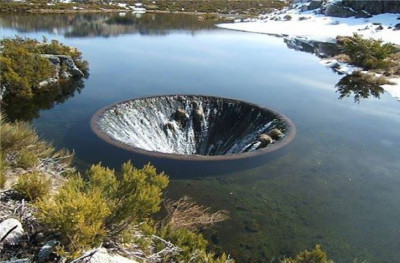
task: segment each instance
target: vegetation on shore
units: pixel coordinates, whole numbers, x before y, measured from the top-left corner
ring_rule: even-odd
[[[154,216],[162,208],[163,190],[168,184],[168,177],[162,173],[158,173],[152,165],[147,165],[140,169],[135,168],[130,162],[123,164],[120,173],[98,164],[92,166],[83,177],[70,164],[72,157],[67,151],[56,151],[48,142],[41,140],[29,124],[21,122],[10,123],[1,118],[1,169],[0,186],[7,192],[14,192],[14,198],[17,203],[21,203],[23,199],[27,200],[25,211],[31,211],[36,219],[23,222],[28,230],[29,240],[34,240],[39,231],[46,236],[40,244],[32,244],[27,247],[8,247],[25,255],[32,253],[32,257],[44,243],[56,237],[59,243],[54,252],[56,257],[76,258],[83,252],[99,246],[101,244],[107,248],[111,248],[126,256],[138,255],[137,260],[141,258],[147,262],[173,261],[196,262],[234,262],[224,254],[219,257],[207,251],[207,242],[198,231],[203,228],[227,219],[226,212],[220,211],[214,213],[186,198],[176,201],[166,201],[166,216],[161,220],[156,220]],[[188,217],[183,225],[178,217],[184,214],[193,215]],[[6,259],[7,249],[0,253],[0,259]]]
[[[340,57],[342,61],[347,62],[350,64],[360,67],[367,70],[372,70],[387,75],[385,76],[396,75],[400,75],[400,48],[390,43],[385,43],[381,40],[370,39],[366,39],[355,33],[352,37],[343,37],[341,36],[337,37],[337,42],[344,54]]]
[[[341,54],[334,57],[338,61],[352,65],[360,68],[343,77],[335,86],[340,94],[339,100],[353,95],[355,103],[359,103],[361,99],[372,97],[379,98],[384,91],[381,85],[392,84],[389,78],[395,78],[400,76],[400,47],[389,43],[385,43],[381,40],[370,39],[366,39],[356,33],[352,36],[338,36],[337,41]]]
[[[0,73],[1,89],[4,90],[4,98],[11,97],[15,97],[19,99],[32,99],[38,93],[46,89],[46,87],[41,87],[40,83],[53,77],[58,74],[49,59],[44,56],[49,54],[54,55],[65,55],[71,57],[76,66],[88,77],[88,63],[82,59],[82,53],[75,48],[71,48],[53,39],[49,44],[45,38],[42,42],[32,39],[17,36],[13,38],[5,38],[0,41],[1,52],[0,55]]]
[[[156,1],[148,0],[140,1],[147,10],[152,11],[177,12],[211,13],[228,14],[256,15],[269,12],[274,9],[280,9],[287,5],[286,1],[280,0],[203,0],[199,1],[189,0],[174,1],[168,0],[160,0]],[[35,0],[27,2],[12,2],[0,1],[0,12],[5,12],[10,13],[14,12],[47,13],[59,13],[82,12],[116,12],[125,10],[117,3],[125,3],[129,6],[133,6],[137,1],[130,0],[124,1],[117,1],[112,4],[100,1],[62,3],[50,2],[43,0]]]

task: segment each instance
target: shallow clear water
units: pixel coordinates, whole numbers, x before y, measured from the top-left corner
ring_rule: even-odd
[[[135,156],[98,139],[89,128],[90,118],[98,109],[115,102],[148,95],[187,93],[214,95],[244,100],[274,109],[290,118],[297,125],[297,136],[282,156],[248,169],[237,169],[218,176],[198,175],[213,166],[203,167],[186,167],[186,176],[178,176],[180,167],[171,168],[171,183],[167,193],[171,198],[189,194],[197,201],[212,208],[230,210],[231,219],[205,233],[215,247],[232,254],[241,262],[266,262],[273,258],[290,255],[319,243],[336,262],[351,262],[355,259],[371,262],[396,262],[400,249],[400,205],[400,103],[386,94],[381,93],[380,98],[367,98],[355,104],[352,96],[339,100],[335,85],[342,77],[320,65],[316,56],[286,48],[283,39],[265,35],[228,31],[215,28],[207,22],[198,22],[195,17],[150,14],[129,21],[124,24],[105,24],[106,15],[0,16],[1,36],[12,36],[16,34],[38,38],[58,39],[81,50],[90,64],[90,76],[81,90],[62,103],[42,106],[43,110],[25,105],[18,106],[19,111],[31,116],[41,116],[33,120],[39,133],[59,146],[74,149],[80,166],[97,162],[116,167],[130,157],[138,166],[153,160],[142,156]]]

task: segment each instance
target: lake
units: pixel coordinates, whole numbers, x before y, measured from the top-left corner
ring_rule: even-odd
[[[200,204],[230,211],[230,219],[217,225],[204,233],[216,251],[226,251],[240,262],[273,262],[284,256],[290,256],[319,243],[336,262],[363,262],[397,262],[400,249],[400,102],[380,90],[376,96],[365,94],[359,98],[354,96],[351,87],[336,88],[343,77],[321,65],[318,58],[311,54],[289,49],[282,38],[272,36],[223,30],[213,26],[213,21],[199,21],[196,16],[160,14],[128,15],[111,14],[69,15],[11,15],[1,14],[0,19],[1,35],[5,37],[18,34],[26,37],[54,39],[78,48],[90,65],[90,77],[82,83],[65,87],[40,98],[33,104],[15,104],[4,107],[16,118],[31,119],[42,137],[52,141],[58,147],[64,147],[75,151],[77,165],[83,169],[98,162],[117,168],[129,158],[138,166],[155,161],[148,157],[135,155],[101,141],[91,130],[89,124],[92,115],[101,108],[113,103],[138,97],[167,94],[201,94],[239,99],[273,109],[287,116],[297,125],[297,136],[280,156],[253,166],[231,169],[227,166],[222,174],[210,176],[207,172],[212,166],[205,167],[187,166],[183,176],[177,167],[171,167],[169,175],[171,179],[166,195],[171,198],[189,195]],[[168,162],[160,165],[169,171]]]

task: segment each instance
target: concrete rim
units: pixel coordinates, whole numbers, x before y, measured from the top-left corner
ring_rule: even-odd
[[[104,107],[97,111],[92,117],[90,122],[90,126],[93,132],[100,138],[110,144],[131,152],[158,158],[179,160],[198,161],[212,161],[235,160],[254,157],[274,152],[286,146],[291,142],[292,142],[296,134],[296,128],[293,122],[286,116],[268,108],[244,101],[241,100],[215,96],[188,94],[168,94],[166,95],[145,96],[114,103]],[[216,155],[212,156],[208,155],[186,155],[171,153],[165,153],[145,150],[141,148],[130,146],[115,140],[107,134],[101,131],[97,124],[103,113],[117,105],[136,100],[140,100],[163,97],[176,97],[174,96],[198,97],[202,97],[214,99],[221,99],[228,102],[243,103],[251,106],[274,114],[284,121],[286,125],[285,137],[281,140],[276,142],[270,146],[252,152],[240,153],[229,155]]]

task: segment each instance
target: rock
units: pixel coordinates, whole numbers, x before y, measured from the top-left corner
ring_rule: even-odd
[[[37,262],[40,263],[48,262],[50,260],[48,260],[54,248],[59,242],[55,240],[50,240],[52,241],[47,242],[40,250],[38,253],[37,258]]]
[[[283,19],[286,21],[290,21],[292,18],[293,17],[289,15],[285,15]]]
[[[179,118],[186,117],[186,113],[184,109],[180,108],[176,110],[176,114],[177,118]]]
[[[392,1],[370,0],[361,0],[357,1],[336,1],[332,3],[328,3],[325,7],[324,15],[340,17],[347,17],[351,16],[362,17],[369,17],[372,15],[387,13],[400,13],[400,1]]]
[[[41,243],[45,240],[45,236],[43,232],[39,232],[35,235],[35,239],[37,243]]]
[[[267,134],[260,134],[258,138],[258,140],[260,143],[261,144],[257,147],[260,148],[264,147],[272,143],[273,141],[273,139]]]
[[[400,23],[399,23],[395,25],[393,30],[400,30]]]
[[[0,240],[4,238],[4,237],[6,238],[2,241],[5,243],[12,244],[16,244],[20,242],[24,233],[24,231],[21,224],[18,220],[12,218],[4,220],[0,224]],[[13,229],[10,233],[8,232],[12,229]],[[8,235],[6,234],[9,233]]]
[[[201,106],[199,107],[194,111],[193,118],[197,121],[201,121],[204,117],[204,112],[202,107]]]
[[[244,220],[245,227],[245,231],[251,233],[256,233],[260,231],[260,227],[258,223],[256,221],[252,220],[246,220],[245,222]]]
[[[59,66],[60,64],[60,60],[58,56],[57,55],[47,54],[43,54],[42,56],[46,58],[55,66]]]
[[[186,111],[184,109],[180,108],[178,108],[175,113],[175,120],[183,127],[185,126],[187,117],[186,116]]]
[[[336,2],[327,5],[324,12],[324,15],[328,16],[339,17],[349,17],[354,16],[358,13],[353,10],[345,7],[346,6],[341,5],[341,2],[336,3]]]
[[[167,132],[168,130],[173,131],[175,130],[174,124],[172,122],[168,122],[164,124],[163,128],[164,132],[168,133]]]
[[[117,254],[111,254],[104,248],[98,248],[100,249],[96,249],[88,251],[83,255],[81,260],[76,261],[76,263],[82,263],[80,262],[91,263],[138,263],[137,261],[129,259],[125,257],[123,257]],[[87,256],[89,257],[84,257]]]
[[[42,81],[38,84],[39,88],[47,86],[51,84],[53,84],[57,82],[59,80],[55,78],[49,78],[49,79]]]
[[[323,2],[322,0],[312,0],[309,5],[308,8],[308,10],[313,10],[321,7]]]
[[[80,78],[84,76],[84,73],[76,66],[74,61],[73,61],[72,57],[65,55],[64,55],[43,54],[42,57],[46,58],[52,63],[56,70],[56,74],[52,77],[56,79],[60,78],[66,78],[75,77]]]
[[[275,140],[277,140],[281,138],[284,134],[278,129],[274,128],[275,129],[270,130],[268,133],[269,136]]]
[[[23,259],[16,259],[5,261],[1,261],[1,263],[29,263],[33,261],[29,258],[25,258]]]
[[[58,55],[59,58],[61,62],[61,65],[66,65],[68,72],[72,74],[73,77],[83,77],[84,75],[82,71],[76,66],[73,60],[70,56],[62,55]]]

